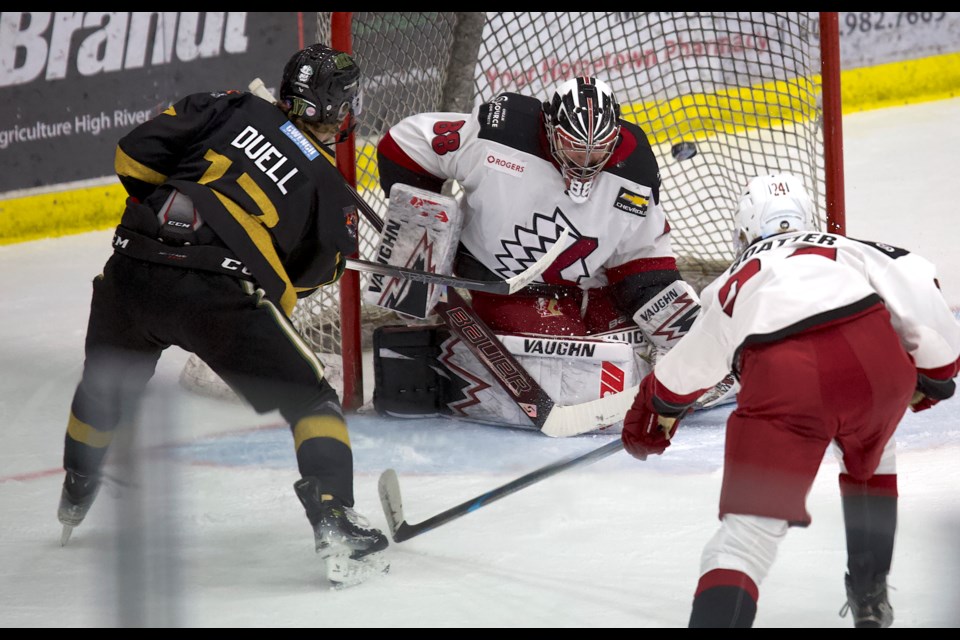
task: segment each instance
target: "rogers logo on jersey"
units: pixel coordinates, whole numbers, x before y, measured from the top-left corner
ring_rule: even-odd
[[[514,177],[520,177],[523,173],[525,169],[526,163],[522,161],[502,156],[496,153],[492,152],[486,156],[485,161],[486,166],[493,169]]]

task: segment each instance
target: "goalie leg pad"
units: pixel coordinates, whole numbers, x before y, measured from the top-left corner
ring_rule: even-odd
[[[374,363],[375,375],[374,408],[379,414],[401,417],[451,416],[482,423],[532,429],[531,420],[464,344],[444,327],[384,327],[375,332]],[[631,346],[625,342],[600,340],[588,338],[497,334],[504,346],[559,406],[579,404],[628,389],[638,383],[639,378]]]
[[[447,405],[451,398],[451,382],[449,374],[439,361],[441,345],[449,336],[449,331],[442,327],[404,326],[386,326],[375,329],[373,336],[373,356],[375,387],[373,397],[374,409],[381,415],[400,417],[433,417],[452,413]]]

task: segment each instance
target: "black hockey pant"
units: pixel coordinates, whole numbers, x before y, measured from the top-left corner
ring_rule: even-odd
[[[162,351],[173,344],[197,355],[261,414],[277,409],[291,425],[300,475],[319,477],[322,489],[353,506],[353,461],[349,438],[338,397],[323,375],[322,365],[279,308],[261,297],[251,284],[228,276],[147,262],[114,253],[95,281],[85,345],[84,371],[72,402],[64,450],[64,467],[86,474],[98,473],[117,425],[132,423]]]

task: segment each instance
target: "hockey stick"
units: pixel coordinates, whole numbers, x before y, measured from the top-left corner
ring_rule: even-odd
[[[407,540],[452,521],[517,491],[570,468],[591,463],[621,450],[623,446],[622,439],[618,439],[590,452],[549,464],[512,481],[460,504],[419,523],[408,523],[404,517],[402,501],[397,474],[394,469],[387,469],[381,475],[379,481],[379,491],[381,502],[393,540],[398,543]]]
[[[497,336],[476,313],[472,306],[454,289],[448,288],[434,308],[445,324],[468,348],[530,420],[537,429],[541,429],[556,405],[551,397],[504,346]]]
[[[504,295],[509,295],[525,287],[551,265],[554,260],[565,250],[564,240],[570,235],[568,229],[563,229],[561,235],[552,247],[538,260],[524,271],[508,279],[486,281],[469,279],[417,270],[359,259],[346,258],[346,267],[353,270],[379,274],[422,282]]]

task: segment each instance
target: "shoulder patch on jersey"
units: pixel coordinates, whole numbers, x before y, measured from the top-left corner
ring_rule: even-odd
[[[311,161],[321,154],[319,151],[311,142],[304,133],[299,130],[292,122],[288,120],[280,126],[280,131],[296,144],[302,153]]]
[[[649,203],[649,195],[642,195],[621,187],[613,206],[617,209],[636,216],[645,217]]]
[[[875,248],[892,259],[896,259],[909,254],[910,252],[904,249],[879,242],[855,239],[856,238],[847,238]]]
[[[542,103],[533,97],[515,93],[506,92],[481,105],[478,110],[479,138],[493,141],[532,155],[540,156],[540,123]]]
[[[642,129],[633,123],[622,121],[621,135],[623,139],[610,162],[605,166],[604,171],[618,176],[647,187],[651,189],[651,196],[655,204],[659,203],[659,193],[660,183],[659,166],[646,135]]]

